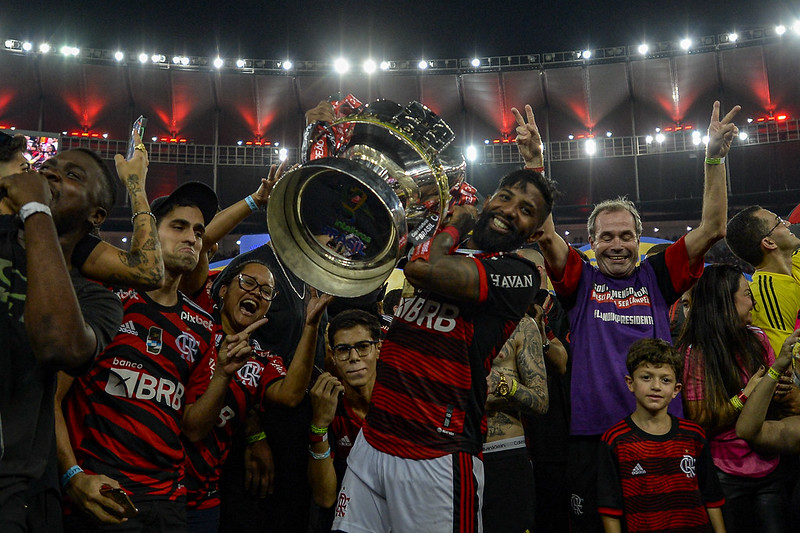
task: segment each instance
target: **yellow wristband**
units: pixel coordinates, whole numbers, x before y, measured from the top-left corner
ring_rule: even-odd
[[[517,390],[518,386],[518,382],[514,379],[512,379],[512,384],[511,388],[509,392],[509,396],[514,396]]]
[[[724,162],[724,158],[717,158],[707,157],[704,162],[708,165],[719,165],[723,163]]]
[[[734,396],[730,398],[730,402],[737,411],[742,411],[744,407],[744,405],[740,398],[738,396]]]
[[[266,434],[262,430],[262,432],[248,436],[246,439],[247,444],[249,445],[259,441],[267,439],[266,438]]]
[[[772,367],[769,367],[768,371],[767,372],[769,377],[776,381],[780,381],[781,373],[776,370]]]

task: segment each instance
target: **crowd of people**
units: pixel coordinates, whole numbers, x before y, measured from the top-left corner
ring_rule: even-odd
[[[634,204],[622,197],[597,203],[587,221],[588,238],[597,262],[590,263],[560,237],[552,217],[556,183],[545,175],[542,142],[531,106],[512,110],[523,167],[499,179],[496,190],[480,205],[467,187],[455,193],[439,232],[410,250],[402,262],[403,288],[352,299],[334,298],[306,284],[282,262],[270,243],[236,257],[223,271],[208,271],[218,241],[252,213],[263,209],[285,168],[273,166],[251,195],[221,210],[214,190],[199,182],[184,183],[165,196],[148,201],[145,191],[148,157],[138,136],[133,158],[115,157],[116,177],[98,155],[86,148],[61,152],[31,171],[24,137],[0,133],[0,340],[0,532],[72,532],[450,532],[787,531],[795,519],[800,443],[800,376],[794,373],[800,350],[800,240],[781,216],[755,205],[728,217],[725,159],[736,134],[737,105],[723,115],[715,101],[709,123],[701,223],[686,235],[640,259],[641,218]],[[133,231],[129,250],[103,242],[98,230],[113,206],[121,181],[130,197]],[[705,265],[723,238],[740,263]],[[309,124],[333,121],[333,108],[325,101],[307,114]],[[678,301],[686,314],[678,329],[669,308]],[[752,283],[743,276],[743,262],[753,271]]]

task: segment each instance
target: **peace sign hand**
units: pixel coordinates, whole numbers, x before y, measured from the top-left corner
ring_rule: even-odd
[[[516,131],[517,135],[515,139],[521,156],[525,162],[526,167],[543,167],[543,149],[541,137],[535,119],[531,106],[526,104],[525,107],[526,117],[523,117],[521,113],[517,109],[512,107],[511,111],[515,118],[517,123]]]
[[[742,108],[738,105],[734,106],[725,116],[722,120],[719,119],[720,109],[720,101],[715,101],[713,106],[710,124],[708,130],[708,135],[709,141],[706,150],[706,157],[711,158],[721,158],[726,156],[730,148],[734,136],[738,135],[739,131],[736,125],[731,121]]]

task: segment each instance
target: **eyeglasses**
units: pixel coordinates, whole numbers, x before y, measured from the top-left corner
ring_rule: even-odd
[[[785,224],[785,222],[781,217],[776,215],[777,221],[777,223],[766,233],[762,239],[770,236],[774,231],[776,229],[782,224]]]
[[[339,344],[333,347],[334,356],[341,361],[346,361],[350,356],[351,350],[355,349],[359,356],[364,357],[370,354],[374,345],[375,345],[380,341],[374,340],[369,341],[362,341],[352,345],[346,344]]]
[[[278,292],[274,287],[267,284],[259,284],[256,279],[251,276],[241,273],[238,275],[238,283],[240,288],[248,292],[251,292],[257,289],[260,296],[267,301],[272,301],[277,296]]]

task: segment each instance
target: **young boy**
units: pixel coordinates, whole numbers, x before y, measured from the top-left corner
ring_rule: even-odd
[[[625,378],[628,388],[636,398],[636,409],[632,414],[612,427],[602,436],[599,453],[598,506],[606,533],[623,532],[683,531],[720,533],[725,531],[721,510],[724,500],[715,472],[704,432],[698,424],[669,415],[666,408],[680,392],[682,385],[676,381],[683,371],[683,358],[670,344],[660,339],[649,338],[636,341],[628,351],[626,366],[629,374]]]

